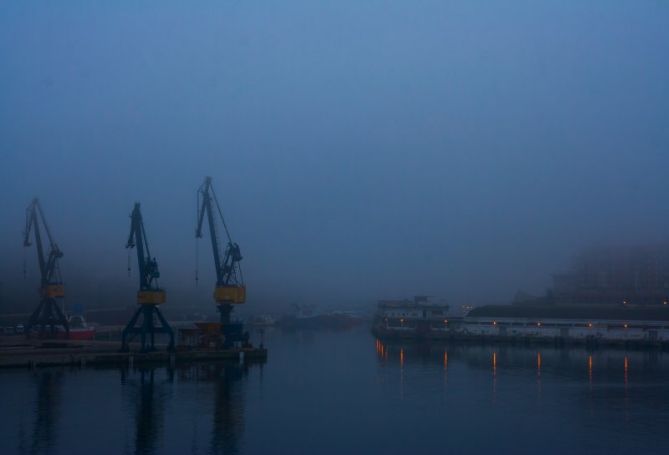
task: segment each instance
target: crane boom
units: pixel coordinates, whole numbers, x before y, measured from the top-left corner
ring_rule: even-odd
[[[26,215],[26,226],[24,232],[24,247],[28,247],[32,245],[30,241],[30,234],[34,233],[39,266],[41,275],[42,285],[46,285],[55,279],[59,282],[57,262],[63,255],[58,246],[54,241],[49,229],[38,199],[36,197],[29,206]],[[49,242],[49,255],[45,261],[44,250],[40,230],[40,220]]]
[[[217,285],[223,285],[223,277],[220,256],[220,250],[213,213],[211,190],[211,177],[206,177],[205,181],[198,191],[198,200],[202,199],[198,206],[198,222],[196,232],[196,237],[201,239],[204,217],[206,213],[207,219],[212,247],[217,281]]]
[[[153,290],[159,290],[157,280],[160,275],[156,259],[151,257],[149,246],[146,234],[140,209],[140,204],[136,202],[131,217],[131,227],[129,236],[126,244],[126,248],[135,248],[137,252],[140,282],[140,290],[144,291]]]
[[[204,182],[198,190],[198,212],[196,234],[196,238],[201,238],[204,222],[204,218],[206,213],[212,248],[216,278],[215,298],[217,302],[224,303],[240,304],[245,302],[245,288],[240,264],[242,257],[239,245],[233,242],[211,183],[211,177],[206,177]],[[223,259],[221,261],[220,247],[216,227],[214,205],[222,224],[228,241]]]

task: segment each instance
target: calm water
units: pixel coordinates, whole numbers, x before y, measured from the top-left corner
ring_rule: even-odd
[[[202,365],[174,370],[54,369],[0,371],[0,393],[3,410],[0,431],[0,453],[283,453],[335,454],[354,453],[633,453],[669,453],[669,354],[644,352],[565,350],[486,346],[421,346],[379,343],[364,329],[345,332],[288,333],[268,332],[265,337],[271,356],[264,366]]]

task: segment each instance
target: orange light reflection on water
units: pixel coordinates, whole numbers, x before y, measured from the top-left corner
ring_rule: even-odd
[[[497,356],[496,352],[493,352],[492,355],[492,365],[493,375],[494,377],[496,373],[497,361]]]
[[[627,385],[628,383],[628,376],[629,364],[629,360],[627,356],[625,356],[624,359],[624,384]]]
[[[492,403],[495,404],[496,402],[496,385],[497,377],[496,379],[497,357],[497,353],[493,351],[491,360],[492,368]]]
[[[386,358],[387,357],[386,352],[386,348],[384,344],[379,340],[377,338],[376,343],[376,350],[378,357],[382,360]]]

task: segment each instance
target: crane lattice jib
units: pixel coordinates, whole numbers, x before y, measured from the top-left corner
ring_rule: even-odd
[[[26,220],[23,243],[25,247],[31,246],[31,234],[33,235],[36,248],[41,279],[40,284],[40,291],[43,297],[64,297],[64,287],[62,281],[58,260],[63,256],[62,252],[54,241],[38,199],[36,197],[31,203],[26,210]],[[42,228],[46,234],[48,242],[48,254],[46,257],[42,236]]]
[[[152,305],[165,303],[166,299],[166,292],[158,286],[158,279],[160,275],[156,259],[151,256],[148,242],[144,226],[139,203],[135,203],[134,208],[130,216],[131,220],[131,226],[126,248],[135,248],[137,252],[140,286],[137,295],[138,304],[150,304]]]
[[[240,304],[245,302],[246,291],[240,264],[242,257],[239,245],[233,241],[226,223],[219,203],[211,183],[211,177],[206,177],[204,182],[198,190],[198,205],[196,238],[201,238],[205,214],[206,216],[211,241],[216,277],[216,287],[214,293],[215,300],[219,303],[229,303]],[[227,244],[224,255],[221,256],[220,247],[216,225],[216,218],[220,220],[227,238]]]

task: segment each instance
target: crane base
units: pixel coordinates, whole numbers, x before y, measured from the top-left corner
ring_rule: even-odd
[[[143,304],[137,310],[122,332],[122,344],[121,351],[126,353],[129,349],[128,343],[130,335],[141,335],[141,352],[155,351],[155,334],[163,333],[168,334],[170,341],[167,349],[170,351],[174,350],[174,335],[173,331],[161,313],[156,304]],[[141,325],[137,326],[137,322],[141,316],[143,319]]]
[[[61,327],[65,332],[66,338],[69,338],[69,324],[65,315],[54,298],[46,297],[41,300],[38,306],[31,316],[25,328],[26,335],[30,337],[33,328],[39,326],[39,333],[42,337],[47,335],[47,327],[50,327],[49,334],[54,337]]]
[[[239,322],[232,322],[231,319],[232,305],[228,303],[222,303],[217,306],[220,314],[220,327],[221,333],[224,337],[223,344],[223,349],[229,349],[237,345],[242,346],[247,346],[249,341],[249,333],[244,331],[243,323]]]

